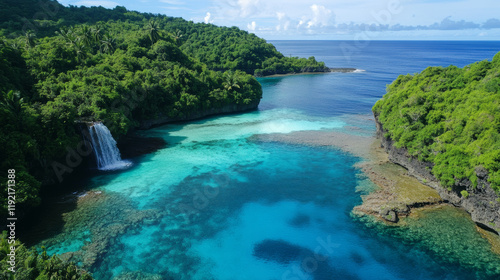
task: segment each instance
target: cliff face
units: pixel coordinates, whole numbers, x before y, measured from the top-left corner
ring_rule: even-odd
[[[415,177],[425,184],[437,190],[443,200],[456,206],[461,207],[471,214],[472,220],[481,227],[490,229],[500,234],[500,204],[497,195],[488,182],[488,171],[482,168],[476,168],[476,173],[478,177],[478,186],[474,187],[472,183],[467,179],[463,179],[459,181],[453,186],[451,191],[441,186],[439,182],[431,172],[433,165],[432,163],[419,161],[416,157],[410,156],[405,148],[398,148],[394,146],[394,141],[383,135],[387,132],[379,121],[376,114],[375,118],[377,133],[377,138],[381,139],[381,145],[389,155],[389,160],[406,168],[409,174]],[[469,197],[463,197],[459,192],[465,190],[469,193]]]
[[[180,121],[186,121],[193,120],[215,115],[235,113],[253,110],[257,109],[260,102],[260,99],[255,100],[248,104],[232,104],[226,105],[220,108],[212,108],[198,111],[182,117],[172,118],[165,116],[161,116],[157,118],[149,120],[142,121],[139,126],[139,129],[148,129],[152,127],[164,124],[169,123]]]

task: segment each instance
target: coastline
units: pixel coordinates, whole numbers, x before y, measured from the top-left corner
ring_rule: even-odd
[[[409,175],[406,169],[390,161],[388,156],[380,145],[380,140],[374,139],[371,145],[371,151],[367,154],[368,160],[359,165],[362,171],[368,178],[372,182],[377,186],[376,190],[366,195],[362,195],[363,204],[356,206],[353,210],[353,214],[358,216],[369,215],[390,224],[397,224],[401,218],[411,215],[413,209],[419,208],[423,208],[441,204],[444,202],[437,191],[423,184],[413,177]]]
[[[415,158],[409,155],[405,148],[399,148],[395,147],[393,140],[385,136],[386,131],[375,114],[375,123],[377,127],[377,138],[381,140],[381,145],[388,155],[389,160],[404,167],[412,177],[416,178],[425,185],[434,189],[444,201],[454,206],[465,210],[470,215],[472,220],[479,226],[487,230],[494,232],[498,235],[500,232],[500,203],[497,195],[490,185],[488,178],[488,172],[484,169],[480,168],[476,168],[476,172],[478,176],[478,187],[473,187],[471,182],[467,179],[463,179],[459,181],[450,189],[442,187],[439,181],[430,171],[433,167],[432,163],[422,162]],[[466,190],[471,194],[465,197],[458,193],[462,189]]]
[[[475,221],[470,211],[443,198],[440,191],[426,184],[425,179],[421,179],[403,165],[393,161],[383,144],[383,139],[372,137],[369,148],[363,148],[361,152],[366,160],[358,164],[362,172],[376,188],[365,195],[361,195],[362,203],[352,210],[351,214],[365,222],[374,222],[389,227],[406,228],[414,223],[419,223],[427,214],[450,210],[466,219],[475,232],[488,242],[491,250],[495,255],[500,256],[500,236],[494,231]],[[359,156],[361,149],[352,146],[357,145],[351,140],[344,143],[351,148],[340,147],[341,149]]]
[[[173,118],[166,116],[161,116],[157,118],[148,120],[141,121],[137,129],[144,130],[170,123],[196,120],[218,115],[230,114],[241,113],[249,111],[256,110],[260,102],[260,99],[255,100],[248,104],[231,104],[218,108],[213,108],[202,110],[197,111],[189,115]]]

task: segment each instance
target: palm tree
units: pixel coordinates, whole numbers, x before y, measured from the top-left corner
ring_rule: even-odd
[[[82,62],[86,57],[87,54],[84,48],[84,46],[82,42],[80,41],[76,41],[73,45],[73,47],[76,53],[77,60],[78,62]]]
[[[181,36],[182,38],[183,36],[182,32],[179,29],[178,28],[172,35],[173,38],[176,43],[179,44]]]
[[[147,25],[146,27],[149,35],[149,37],[152,43],[152,45],[158,41],[160,37],[160,35],[159,26],[157,22],[153,20],[150,20]]]
[[[114,52],[114,48],[115,42],[114,38],[113,38],[107,34],[105,35],[104,35],[101,41],[101,51],[104,53],[111,54]]]
[[[103,38],[104,34],[104,30],[102,25],[98,23],[91,29],[93,34],[93,38],[95,42],[100,42]]]
[[[26,31],[23,37],[23,41],[24,41],[26,49],[30,49],[34,47],[35,45],[35,40],[36,36],[31,30],[27,30],[29,31]]]
[[[95,42],[94,39],[91,28],[90,29],[87,25],[83,25],[80,30],[79,35],[80,36],[79,38],[83,45],[84,46],[88,48],[92,48],[92,44]]]
[[[0,101],[0,109],[3,109],[18,122],[19,126],[22,122],[22,113],[23,111],[22,106],[24,102],[24,98],[22,98],[20,92],[18,91],[12,91],[12,90],[5,94],[3,95],[1,100]]]
[[[58,31],[55,32],[60,35],[68,44],[73,45],[74,45],[77,40],[75,33],[72,27],[63,27]]]
[[[10,45],[12,49],[17,50],[20,48],[19,44],[16,42],[12,42],[12,44]]]
[[[236,72],[229,70],[224,73],[225,79],[225,81],[223,85],[225,89],[229,91],[234,90],[237,88],[239,89],[240,88],[239,81],[239,76]]]

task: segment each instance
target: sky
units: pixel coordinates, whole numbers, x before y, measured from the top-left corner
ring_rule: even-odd
[[[153,13],[182,18],[196,22],[209,23],[221,26],[236,26],[268,40],[305,40],[309,39],[320,40],[500,40],[500,0],[299,0],[193,0],[189,1],[175,0],[59,0],[60,4],[80,6],[102,6],[108,8],[123,6],[130,10]]]

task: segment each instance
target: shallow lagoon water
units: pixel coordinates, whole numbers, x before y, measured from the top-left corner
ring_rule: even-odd
[[[92,272],[96,279],[221,279],[472,279],[498,276],[499,258],[488,252],[488,245],[462,216],[447,215],[449,223],[441,223],[438,215],[426,215],[406,228],[384,227],[372,221],[359,220],[351,215],[352,208],[361,202],[358,186],[363,179],[355,164],[362,160],[336,148],[294,144],[277,141],[260,141],[256,135],[327,131],[373,136],[374,124],[359,115],[368,115],[372,105],[384,92],[385,84],[400,73],[414,70],[417,66],[403,63],[405,47],[400,45],[396,53],[378,51],[371,55],[375,59],[362,65],[352,65],[367,71],[358,73],[290,76],[260,79],[265,94],[258,111],[160,127],[141,133],[145,136],[163,137],[169,144],[166,148],[149,155],[132,159],[134,165],[126,171],[103,172],[91,179],[88,188],[100,192],[71,212],[64,214],[66,225],[58,234],[38,244],[47,246],[49,252],[69,256]],[[466,54],[479,55],[468,50],[470,43],[453,52],[462,64]],[[383,58],[398,66],[388,70],[375,63]],[[452,246],[445,240],[470,241],[474,246]],[[416,44],[410,50],[425,53],[446,49],[424,50],[425,45]],[[323,55],[328,65],[334,65],[327,54],[330,45],[326,45]],[[492,49],[481,53],[488,57]],[[466,233],[467,240],[459,238]],[[467,57],[473,62],[477,57]],[[424,58],[421,69],[426,67]]]

